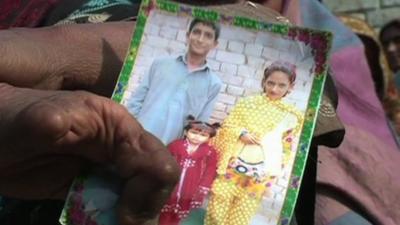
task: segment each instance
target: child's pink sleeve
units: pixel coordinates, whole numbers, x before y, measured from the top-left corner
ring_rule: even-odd
[[[217,155],[216,151],[213,147],[210,146],[210,154],[207,160],[206,167],[205,171],[204,171],[202,179],[200,183],[200,187],[208,188],[209,189],[210,188],[212,183],[216,176]]]
[[[214,180],[216,176],[217,155],[216,152],[214,148],[210,146],[210,154],[207,158],[205,171],[202,173],[203,175],[201,178],[200,184],[196,194],[194,195],[192,200],[191,205],[192,208],[196,208],[201,207],[205,198],[208,194],[210,190],[211,185]]]

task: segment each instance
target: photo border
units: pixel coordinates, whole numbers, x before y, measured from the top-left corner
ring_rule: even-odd
[[[281,210],[279,221],[279,225],[285,225],[289,224],[295,207],[300,186],[313,133],[315,126],[325,80],[328,67],[327,63],[333,37],[331,32],[311,29],[294,26],[287,24],[279,24],[264,22],[241,16],[227,16],[223,15],[218,12],[204,8],[186,5],[174,2],[163,0],[151,1],[153,0],[144,0],[141,5],[136,24],[136,27],[131,41],[128,54],[126,58],[115,89],[112,98],[115,102],[120,103],[128,84],[142,38],[149,13],[155,8],[179,15],[185,15],[193,17],[234,26],[261,31],[266,31],[285,36],[292,40],[301,42],[311,47],[315,65],[314,70],[314,77],[305,115],[303,126],[297,149],[292,171],[290,176],[283,206]]]

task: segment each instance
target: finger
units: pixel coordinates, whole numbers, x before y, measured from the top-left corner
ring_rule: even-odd
[[[252,136],[254,135],[248,134],[249,140],[251,144],[256,144],[256,141],[254,137]]]
[[[179,170],[175,161],[161,142],[151,134],[143,132],[140,137],[138,142],[134,143],[124,143],[120,152],[119,158],[117,158],[118,169],[121,175],[128,178],[120,199],[118,206],[118,217],[121,225],[150,224],[155,221],[159,212],[172,191],[179,177]],[[134,149],[138,149],[143,154],[137,155],[128,153]]]
[[[39,91],[16,88],[6,85],[1,85],[0,99],[4,101],[0,109],[3,114],[0,118],[1,147],[0,154],[0,178],[2,182],[0,191],[16,197],[31,198],[60,198],[64,197],[72,180],[84,166],[91,166],[88,162],[105,163],[113,163],[119,167],[121,177],[127,179],[141,173],[151,174],[160,185],[160,189],[171,186],[170,183],[175,183],[178,172],[175,162],[167,153],[166,148],[154,137],[149,139],[143,144],[141,139],[146,133],[132,116],[121,106],[107,99],[84,92]],[[152,164],[154,155],[159,157],[156,165]],[[172,169],[161,168],[166,164],[171,165]]]
[[[246,144],[252,144],[252,141],[249,135],[247,134],[242,136],[242,141]]]
[[[64,198],[73,178],[78,175],[82,168],[90,165],[87,158],[61,151],[62,147],[56,145],[56,141],[70,130],[72,122],[71,115],[78,110],[83,112],[82,101],[83,94],[79,94],[64,92],[56,92],[40,91],[18,88],[4,84],[0,84],[0,98],[3,104],[0,105],[0,177],[1,181],[0,190],[2,194],[19,198],[35,199],[52,198]],[[85,145],[75,146],[70,145],[68,150],[80,151]],[[87,134],[91,133],[92,126],[87,126]],[[81,135],[84,139],[90,135]],[[89,122],[90,117],[83,120]],[[82,123],[81,127],[85,127]]]
[[[156,220],[157,216],[165,202],[168,198],[177,181],[176,167],[170,164],[170,156],[166,151],[162,150],[157,154],[152,157],[154,159],[148,161],[150,166],[142,166],[147,171],[140,172],[129,178],[122,193],[118,207],[119,220],[121,225],[135,225],[151,223],[151,221]],[[164,171],[161,174],[160,171]]]
[[[78,102],[80,98],[76,96],[72,99],[70,95],[63,92],[49,92],[39,91],[17,88],[4,84],[0,84],[0,100],[4,103],[0,105],[0,177],[1,181],[0,190],[1,194],[7,195],[12,197],[32,199],[55,198],[64,198],[70,185],[72,180],[84,166],[89,164],[85,158],[60,152],[56,145],[54,145],[55,141],[68,131],[71,125],[68,112],[62,107],[67,107],[70,102]],[[57,102],[60,98],[64,101]]]
[[[252,134],[251,135],[250,133],[253,144],[260,144],[260,140],[256,135]]]
[[[69,130],[61,137],[57,139],[56,143],[59,153],[81,156],[97,163],[111,163],[115,165],[119,174],[126,182],[118,204],[118,214],[121,225],[128,225],[149,223],[155,219],[169,195],[172,191],[179,176],[178,166],[164,145],[152,135],[144,130],[125,108],[107,99],[91,95],[83,92],[79,97],[82,103],[71,107],[79,109],[73,112],[69,111]]]
[[[253,136],[251,135],[249,135],[249,140],[250,144],[256,144],[256,142]]]
[[[256,144],[260,145],[261,143],[260,139],[256,137],[254,137],[254,140]]]

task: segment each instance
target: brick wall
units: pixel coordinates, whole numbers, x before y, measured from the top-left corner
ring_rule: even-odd
[[[284,59],[297,65],[297,78],[294,90],[285,100],[297,106],[300,110],[304,111],[307,103],[307,97],[311,87],[311,78],[310,71],[312,67],[312,61],[310,50],[302,44],[283,39],[278,35],[249,31],[239,28],[222,25],[221,30],[221,35],[217,48],[211,51],[208,56],[208,62],[212,70],[222,79],[224,83],[216,105],[214,114],[212,116],[212,121],[222,121],[239,98],[261,92],[260,85],[264,68],[276,59]],[[129,83],[128,89],[124,97],[123,103],[132,94],[138,85],[142,76],[146,73],[147,69],[151,64],[154,58],[162,56],[173,55],[177,55],[186,52],[186,29],[191,19],[183,17],[176,17],[165,14],[158,13],[149,18],[149,24],[145,27],[145,32],[132,73],[133,75]]]
[[[212,115],[212,121],[223,121],[239,98],[261,92],[260,85],[264,68],[273,61],[279,59],[284,59],[297,65],[297,78],[294,90],[285,100],[295,105],[304,112],[311,87],[311,76],[310,71],[313,65],[310,49],[302,44],[283,39],[277,35],[254,31],[245,30],[240,28],[222,25],[218,48],[209,53],[207,61],[212,69],[224,82]],[[144,37],[141,44],[126,94],[123,99],[123,103],[128,99],[138,85],[141,78],[146,72],[155,57],[180,54],[186,52],[186,31],[191,18],[172,16],[164,12],[158,12],[150,15],[145,30]],[[258,221],[262,220],[266,224],[276,224],[283,202],[291,168],[287,168],[282,178],[271,188],[272,192],[263,202],[260,212],[254,219]]]
[[[368,22],[372,26],[378,30],[383,25],[395,18],[400,18],[400,0],[324,0],[323,2],[329,9],[335,13],[342,14],[346,14],[354,16],[362,19]]]

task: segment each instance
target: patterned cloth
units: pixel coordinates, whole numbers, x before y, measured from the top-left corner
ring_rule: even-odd
[[[0,3],[0,29],[6,29],[12,27],[37,27],[58,24],[85,23],[97,23],[111,21],[129,20],[135,18],[140,4],[140,0],[57,0],[2,0]]]
[[[6,29],[12,27],[36,27],[40,25],[42,21],[48,14],[61,0],[2,0],[0,3],[0,29]]]
[[[187,216],[192,209],[200,207],[208,193],[212,182],[216,175],[216,169],[217,157],[215,149],[207,144],[200,145],[196,151],[190,154],[187,151],[188,144],[186,140],[182,139],[173,142],[168,146],[169,150],[180,165],[181,173],[180,180],[168,201],[164,206],[160,214],[159,225],[178,225],[181,220]]]
[[[249,195],[246,189],[240,188],[242,187],[236,185],[229,180],[219,177],[214,181],[212,193],[209,204],[207,210],[205,221],[204,225],[248,225],[250,220],[252,216],[254,216],[261,202],[261,198],[255,198]]]
[[[277,142],[279,148],[276,150],[284,152],[283,156],[282,163],[287,162],[289,156],[292,151],[292,143],[295,137],[299,134],[303,120],[303,115],[294,107],[279,100],[277,101],[271,101],[264,95],[258,95],[242,99],[234,108],[229,115],[224,121],[223,127],[213,141],[213,145],[215,145],[217,150],[220,155],[217,172],[221,175],[225,174],[225,171],[232,156],[238,156],[243,146],[242,142],[238,140],[241,133],[244,130],[254,134],[259,137],[269,134],[276,129],[280,129],[279,133],[281,142]],[[266,152],[265,156],[268,158],[268,153],[274,154],[274,152],[269,150],[273,148],[272,143],[267,143],[271,146],[265,148]]]
[[[213,145],[215,145],[219,155],[218,169],[217,170],[218,176],[212,186],[211,195],[206,217],[205,224],[210,225],[230,224],[233,225],[245,225],[249,224],[251,217],[255,214],[263,196],[268,190],[275,176],[280,175],[269,165],[278,162],[278,168],[281,169],[293,151],[303,122],[303,115],[293,106],[285,103],[281,100],[271,100],[263,94],[262,95],[252,96],[242,99],[234,108],[224,122],[222,127],[213,141]],[[238,139],[243,130],[260,137],[274,137],[265,142],[261,142],[263,152],[261,157],[252,155],[255,151],[244,152],[242,142]],[[234,163],[238,157],[246,161],[250,161],[254,160],[263,162],[262,172],[257,174],[263,174],[263,177],[258,177],[246,175],[239,170]]]
[[[317,192],[316,224],[330,224],[342,215],[346,214],[350,211],[362,212],[363,216],[375,224],[382,224],[389,225],[400,224],[400,200],[400,177],[399,170],[400,155],[393,136],[388,127],[385,115],[376,93],[361,41],[319,2],[314,0],[291,0],[287,10],[284,14],[295,24],[334,32],[333,47],[330,63],[333,78],[336,84],[339,96],[338,114],[347,128],[343,143],[335,150],[324,147],[319,148],[319,156],[317,185]],[[349,207],[343,206],[343,200]]]
[[[78,8],[69,8],[69,5],[60,5],[60,6],[56,8],[55,13],[52,13],[46,21],[47,24],[54,24],[58,25],[63,24],[88,23],[100,23],[108,21],[112,21],[131,20],[135,18],[140,4],[140,0],[93,0],[87,1],[87,0]],[[70,4],[68,0],[63,4]]]

